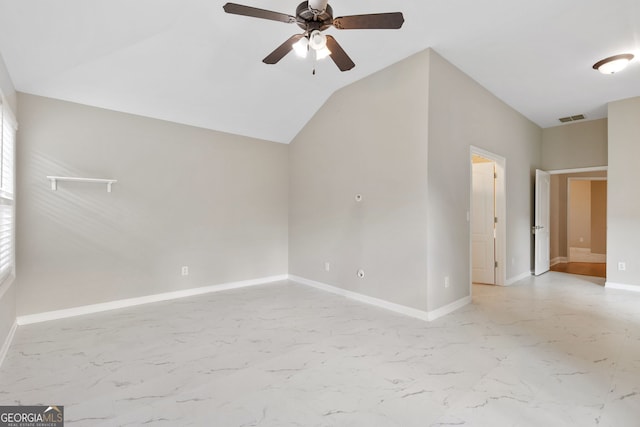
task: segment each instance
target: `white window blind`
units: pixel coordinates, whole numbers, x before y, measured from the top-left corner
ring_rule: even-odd
[[[14,233],[15,226],[14,195],[14,163],[16,132],[16,122],[11,111],[5,104],[0,101],[0,112],[1,116],[0,125],[0,224],[0,280],[13,271],[14,261],[14,248],[15,244]]]

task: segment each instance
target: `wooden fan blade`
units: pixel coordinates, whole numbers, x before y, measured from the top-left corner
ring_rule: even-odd
[[[263,59],[263,62],[267,64],[275,64],[281,60],[285,56],[293,49],[293,45],[301,39],[305,35],[301,34],[298,34],[291,37],[283,43],[271,53]]]
[[[295,23],[297,19],[293,16],[276,12],[233,3],[226,3],[223,7],[224,11],[227,13],[252,17],[283,22],[288,23]]]
[[[404,22],[404,18],[402,12],[394,12],[392,13],[369,14],[338,17],[333,20],[334,27],[338,29],[397,29],[401,28]]]
[[[331,53],[330,55],[332,59],[341,71],[347,71],[355,67],[355,64],[333,37],[329,35],[326,36],[327,47]]]

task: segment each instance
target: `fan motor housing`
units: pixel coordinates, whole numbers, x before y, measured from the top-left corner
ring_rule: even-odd
[[[325,10],[321,13],[316,15],[309,7],[308,2],[304,1],[298,5],[297,9],[296,9],[297,25],[306,31],[318,30],[323,31],[330,27],[333,23],[333,14],[331,6],[327,4]]]

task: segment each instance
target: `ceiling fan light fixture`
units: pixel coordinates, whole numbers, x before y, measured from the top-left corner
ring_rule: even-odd
[[[320,60],[325,58],[330,55],[331,55],[331,51],[325,46],[325,47],[316,50],[316,60]]]
[[[301,38],[301,39],[294,44],[293,43],[293,48],[297,56],[302,58],[306,58],[308,53],[309,41],[306,36]]]
[[[624,69],[634,57],[634,55],[626,53],[609,57],[597,62],[593,65],[593,69],[597,70],[603,74],[613,74],[618,72]]]
[[[311,32],[309,39],[309,46],[316,51],[321,49],[326,48],[326,36],[319,31],[315,30]]]

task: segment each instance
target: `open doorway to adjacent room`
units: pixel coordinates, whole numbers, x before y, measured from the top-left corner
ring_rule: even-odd
[[[470,220],[471,274],[472,284],[504,285],[506,274],[505,262],[506,254],[506,227],[505,174],[506,160],[502,157],[475,147],[471,147],[471,196],[469,220]]]
[[[550,234],[550,248],[551,270],[576,274],[606,278],[606,258],[607,186],[607,173],[606,168],[595,168],[595,170],[581,172],[561,171],[551,174],[551,190],[550,205],[551,211]]]

